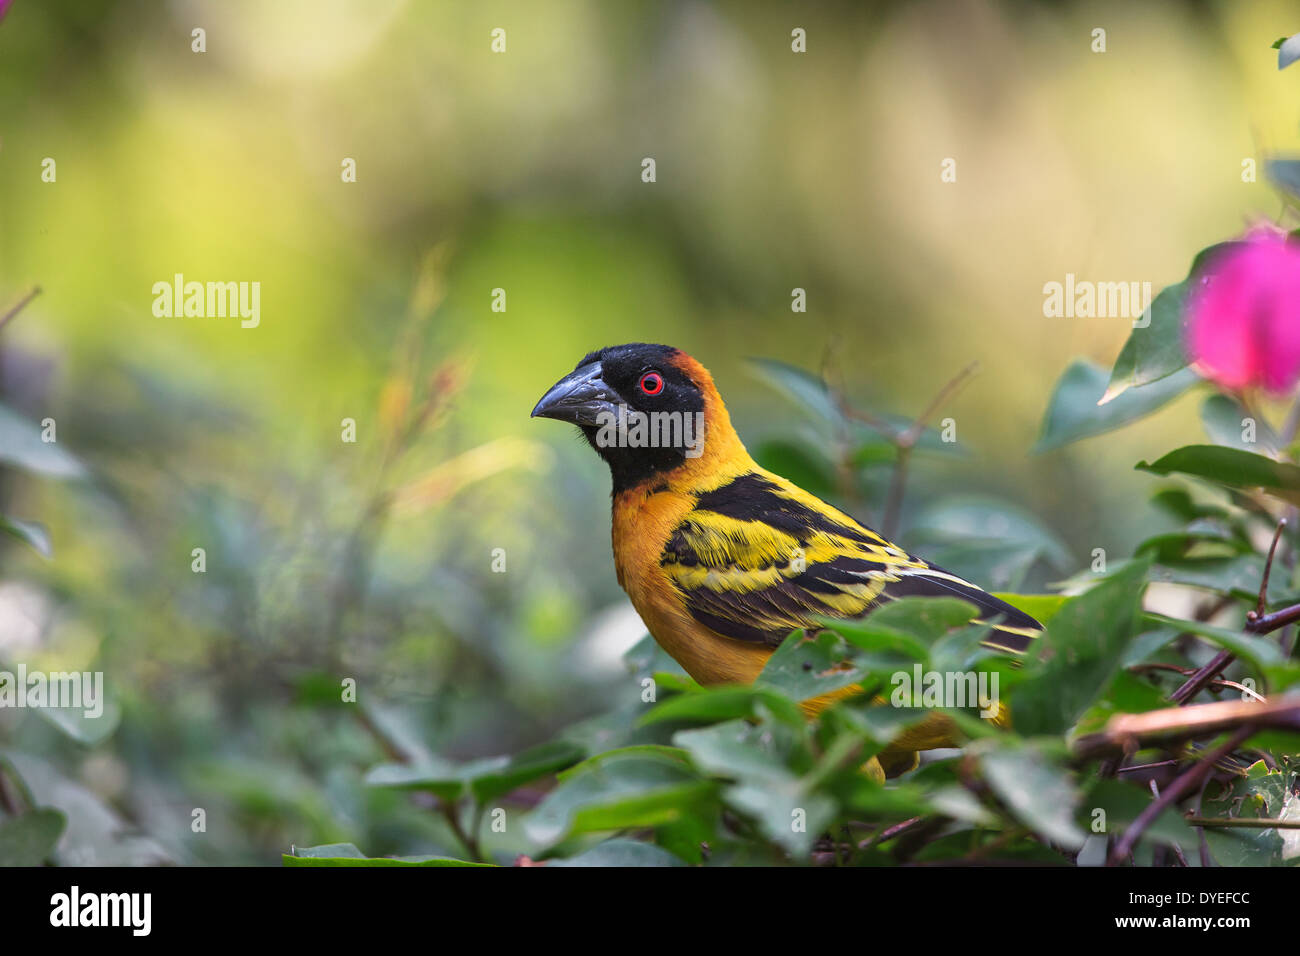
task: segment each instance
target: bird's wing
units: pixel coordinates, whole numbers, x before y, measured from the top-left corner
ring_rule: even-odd
[[[661,566],[696,620],[712,630],[735,639],[776,647],[793,629],[817,626],[819,618],[856,618],[885,602],[907,596],[956,596],[979,607],[981,618],[996,622],[986,644],[1013,651],[1023,651],[1041,626],[1033,618],[955,575],[911,555],[868,528],[783,479],[769,473],[751,472],[697,496],[696,505],[672,531],[661,557]]]

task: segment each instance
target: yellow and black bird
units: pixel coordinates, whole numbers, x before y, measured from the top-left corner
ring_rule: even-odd
[[[774,651],[795,628],[817,628],[820,618],[860,618],[887,601],[907,596],[958,596],[974,605],[995,624],[986,643],[1016,652],[1023,651],[1041,626],[1033,618],[961,578],[906,552],[869,528],[782,477],[760,467],[745,450],[709,372],[686,353],[667,346],[636,343],[590,352],[539,400],[531,415],[574,423],[610,468],[613,483],[612,538],[617,577],[654,639],[700,684],[751,683]],[[951,722],[938,715],[909,731],[880,756],[879,767],[891,776],[915,765],[915,751],[956,744]],[[813,713],[847,691],[804,703]]]

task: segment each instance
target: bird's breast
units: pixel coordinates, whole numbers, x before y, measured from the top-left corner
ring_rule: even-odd
[[[656,642],[700,684],[749,683],[758,675],[772,650],[727,638],[698,623],[686,608],[685,600],[660,565],[667,541],[696,504],[696,497],[663,487],[626,490],[615,497],[613,505],[612,542],[618,580]]]

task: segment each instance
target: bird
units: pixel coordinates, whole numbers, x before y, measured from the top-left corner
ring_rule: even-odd
[[[1011,654],[1023,653],[1042,627],[1036,619],[958,576],[912,554],[849,515],[758,464],[747,451],[708,370],[684,351],[666,345],[631,343],[591,351],[539,399],[530,416],[572,423],[609,467],[612,481],[612,544],[617,578],[654,640],[700,685],[752,683],[778,646],[795,630],[816,631],[826,619],[863,618],[885,603],[907,596],[950,596],[966,600],[993,625],[984,643]],[[934,713],[904,733],[863,768],[878,781],[916,767],[918,751],[958,745],[960,738],[948,717]],[[803,702],[810,717],[853,688]]]

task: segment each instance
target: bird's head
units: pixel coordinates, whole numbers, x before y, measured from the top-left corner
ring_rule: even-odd
[[[608,347],[585,355],[570,373],[550,388],[533,409],[532,415],[574,423],[610,468],[616,493],[709,456],[734,453],[740,445],[708,371],[686,353],[668,346],[638,343]]]

